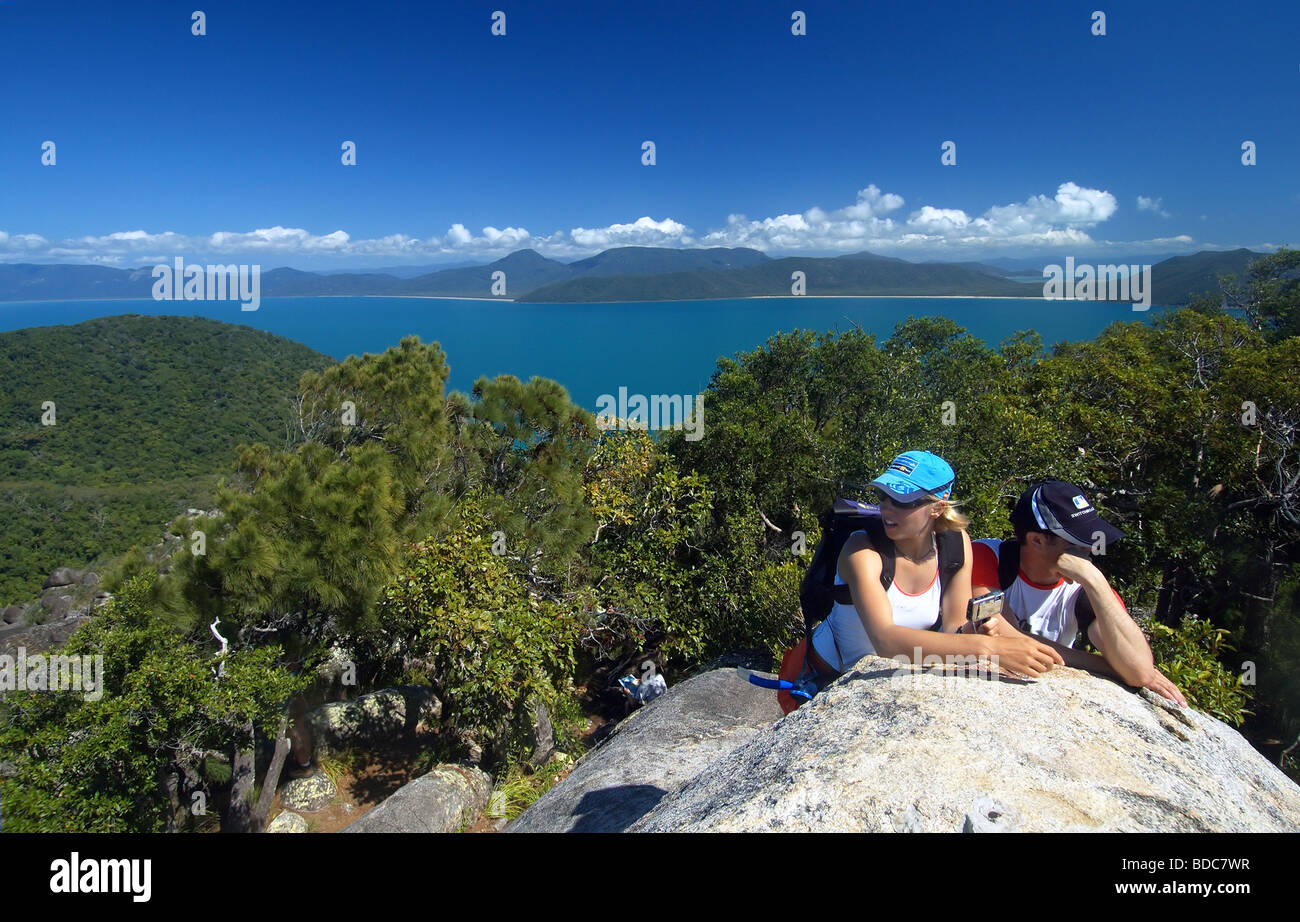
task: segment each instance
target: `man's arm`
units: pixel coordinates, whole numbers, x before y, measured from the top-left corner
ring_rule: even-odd
[[[1174,683],[1157,668],[1153,666],[1150,679],[1139,686],[1147,689],[1183,707],[1189,706],[1187,699]],[[1099,650],[1103,649],[1101,635],[1095,620],[1089,627],[1088,632],[1089,639]],[[1120,676],[1112,670],[1112,674],[1124,681]]]
[[[1154,677],[1154,662],[1150,648],[1140,630],[1111,588],[1101,571],[1089,559],[1073,554],[1062,554],[1055,567],[1067,580],[1081,584],[1096,620],[1089,628],[1089,637],[1119,677],[1130,685],[1143,686]]]
[[[1087,630],[1089,639],[1099,651],[1115,677],[1132,686],[1147,688],[1182,706],[1187,704],[1185,697],[1155,666],[1150,647],[1141,631],[1098,568],[1089,560],[1073,554],[1062,554],[1055,567],[1066,579],[1080,584],[1096,618]]]

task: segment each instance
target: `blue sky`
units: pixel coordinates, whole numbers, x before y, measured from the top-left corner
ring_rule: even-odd
[[[1300,3],[1274,2],[854,2],[392,2],[288,4],[194,0],[189,4],[0,0],[0,56],[10,77],[0,107],[0,261],[146,265],[178,255],[314,268],[485,262],[526,246],[566,262],[619,245],[754,247],[774,255],[874,252],[918,260],[1161,254],[1243,246],[1266,250],[1300,241]],[[357,143],[357,166],[342,166],[340,144]],[[940,165],[940,145],[956,142],[957,165]],[[807,15],[807,36],[790,34],[794,9]],[[206,12],[206,36],[191,35],[193,9]],[[1241,144],[1257,144],[1257,166],[1242,166]],[[1091,35],[1094,9],[1106,12],[1106,36]],[[491,35],[492,12],[506,13],[506,36]],[[657,144],[655,166],[640,163],[645,139]],[[55,141],[55,166],[40,163],[46,140]]]

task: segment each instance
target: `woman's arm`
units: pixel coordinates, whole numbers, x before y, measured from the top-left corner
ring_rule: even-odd
[[[985,635],[961,635],[908,628],[894,624],[891,604],[880,582],[881,560],[864,535],[854,535],[846,542],[839,561],[840,575],[848,585],[856,609],[873,647],[881,657],[902,658],[919,664],[925,655],[954,656],[989,656],[1001,668],[1021,675],[1038,676],[1063,660],[1055,651],[1027,635],[996,637]],[[969,593],[969,570],[964,578]]]

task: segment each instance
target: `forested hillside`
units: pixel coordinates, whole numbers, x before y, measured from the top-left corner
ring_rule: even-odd
[[[55,566],[83,564],[100,555],[120,553],[141,540],[156,540],[161,525],[186,508],[210,504],[217,477],[227,470],[239,441],[283,443],[296,381],[303,370],[326,367],[332,360],[294,342],[259,331],[200,318],[127,315],[94,320],[75,325],[34,328],[0,334],[0,540],[6,552],[0,563],[0,604],[33,597],[45,575]]]

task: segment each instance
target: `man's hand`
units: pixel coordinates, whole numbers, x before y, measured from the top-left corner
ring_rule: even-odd
[[[1090,579],[1105,579],[1100,571],[1089,558],[1072,553],[1067,550],[1060,555],[1052,565],[1053,572],[1071,583],[1084,583]]]
[[[1188,703],[1185,697],[1177,687],[1162,673],[1157,669],[1153,669],[1155,676],[1142,686],[1183,707],[1187,707]]]

